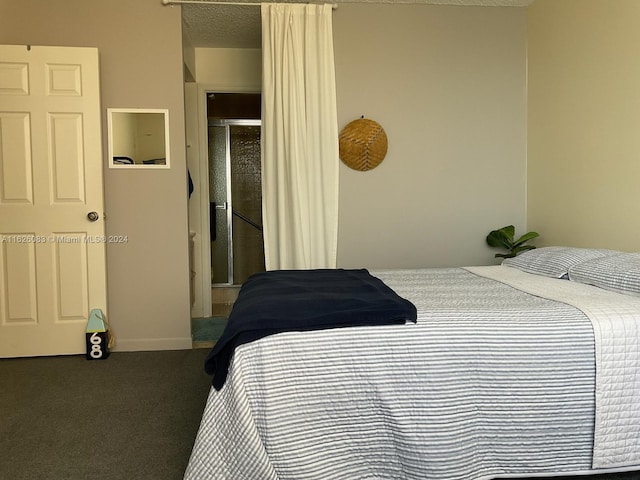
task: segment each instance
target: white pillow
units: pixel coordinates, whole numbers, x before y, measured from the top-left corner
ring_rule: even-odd
[[[604,249],[592,249],[571,247],[555,246],[538,248],[527,251],[515,257],[505,259],[501,264],[511,267],[516,268],[525,272],[555,278],[562,278],[568,275],[569,269],[585,261],[598,258],[614,255],[621,253],[617,251]]]
[[[569,271],[569,279],[572,281],[593,285],[601,288],[620,293],[640,296],[640,253],[620,253],[620,254],[589,260],[572,267]]]

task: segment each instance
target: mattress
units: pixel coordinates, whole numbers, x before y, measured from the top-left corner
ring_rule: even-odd
[[[473,480],[508,475],[586,471],[592,468],[594,436],[596,373],[596,344],[591,320],[579,308],[560,301],[547,299],[465,269],[444,269],[372,271],[401,296],[417,305],[417,324],[344,328],[320,331],[279,333],[236,348],[225,386],[210,392],[184,479],[282,480],[397,479]]]

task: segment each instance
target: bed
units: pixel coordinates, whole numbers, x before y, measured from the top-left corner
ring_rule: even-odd
[[[222,381],[211,389],[184,479],[271,480],[395,479],[471,480],[551,474],[605,473],[640,469],[640,254],[562,247],[534,249],[498,266],[374,271],[370,274],[417,308],[415,320],[380,324],[270,332],[234,346]]]

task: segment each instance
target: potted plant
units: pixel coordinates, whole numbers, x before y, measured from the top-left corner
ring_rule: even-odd
[[[537,248],[532,245],[525,245],[528,241],[539,236],[538,232],[529,232],[514,240],[515,233],[515,229],[513,225],[509,225],[496,230],[491,231],[486,238],[486,241],[489,246],[496,248],[503,248],[509,251],[506,253],[496,253],[494,258],[512,258],[524,251],[526,251]]]

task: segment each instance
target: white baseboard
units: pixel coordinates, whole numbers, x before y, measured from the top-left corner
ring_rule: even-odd
[[[141,339],[128,339],[116,338],[116,343],[112,351],[116,352],[135,351],[148,351],[171,350],[179,350],[192,349],[192,337],[180,337],[178,338],[163,338]]]

